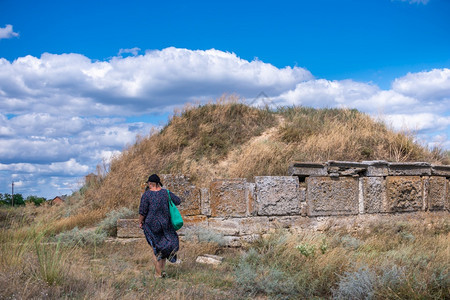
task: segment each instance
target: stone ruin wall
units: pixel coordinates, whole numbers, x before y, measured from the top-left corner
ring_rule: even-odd
[[[253,240],[277,228],[287,228],[291,230],[319,230],[332,226],[358,227],[364,224],[401,215],[417,218],[424,218],[424,214],[439,214],[448,219],[450,208],[450,166],[437,166],[426,163],[390,163],[383,161],[345,162],[339,161],[330,161],[326,163],[293,163],[289,168],[289,176],[256,176],[253,183],[243,178],[229,179],[217,179],[211,182],[209,188],[198,188],[190,183],[188,178],[183,175],[160,175],[164,186],[182,198],[183,202],[179,207],[184,220],[184,227],[177,232],[182,236],[194,226],[206,227],[223,235],[229,246],[240,246],[243,242]],[[143,233],[138,227],[138,219],[123,219],[118,221],[118,238],[143,238]]]

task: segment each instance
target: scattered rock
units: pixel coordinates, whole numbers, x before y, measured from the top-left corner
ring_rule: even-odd
[[[206,254],[197,257],[196,262],[199,263],[206,264],[217,265],[221,264],[224,258],[219,256]]]

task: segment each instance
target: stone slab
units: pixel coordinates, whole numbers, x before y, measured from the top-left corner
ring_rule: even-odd
[[[243,217],[248,215],[248,209],[250,200],[248,182],[244,179],[221,179],[212,181],[210,185],[210,197],[211,217]]]
[[[388,176],[386,180],[387,192],[387,210],[390,212],[405,212],[422,210],[424,205],[423,192],[423,179],[419,176]]]
[[[309,177],[307,180],[307,194],[308,216],[346,215],[351,214],[358,214],[359,210],[358,194],[359,186],[358,179],[351,177],[341,177],[337,178],[323,177]]]
[[[310,218],[306,217],[298,216],[281,216],[277,217],[269,217],[269,229],[290,228],[304,228],[306,224],[310,222]]]
[[[329,175],[333,177],[342,176],[359,176],[363,175],[366,171],[368,166],[365,164],[356,162],[340,161],[328,161],[327,164],[327,171]]]
[[[363,185],[362,189],[363,197],[364,209],[364,213],[370,213],[368,214],[387,212],[387,207],[386,209],[387,204],[386,193],[386,179],[383,177],[366,177],[362,179]]]
[[[231,236],[236,236],[240,234],[241,232],[241,226],[240,219],[235,218],[231,219],[219,218],[209,218],[208,221],[208,227],[209,227],[220,233],[224,235]]]
[[[390,176],[427,176],[431,175],[431,166],[429,163],[423,162],[411,162],[407,163],[389,163],[389,167],[388,174]]]
[[[178,208],[183,216],[193,215],[197,215],[201,214],[201,194],[200,189],[197,188],[189,182],[189,178],[183,175],[179,174],[161,174],[161,180],[164,185],[163,187],[168,189],[182,199],[182,203],[178,207]]]
[[[239,231],[239,235],[260,234],[262,234],[268,232],[270,225],[269,218],[264,216],[253,216],[255,217],[237,218],[232,218],[227,220],[227,221],[231,221],[238,225]]]
[[[202,188],[200,189],[201,199],[201,213],[206,216],[211,216],[210,198],[209,189],[207,188]]]
[[[117,237],[120,238],[140,238],[145,237],[143,230],[139,228],[139,220],[137,219],[118,219],[117,222]]]
[[[450,179],[447,179],[447,182],[446,187],[447,185],[446,192],[446,202],[445,207],[449,212],[450,210]]]
[[[326,165],[322,163],[302,162],[294,162],[289,166],[288,170],[288,174],[291,176],[307,177],[312,176],[326,176],[327,172]]]
[[[371,177],[388,176],[389,172],[388,162],[386,161],[362,161],[362,163],[367,165],[367,167],[366,176]]]
[[[257,215],[263,216],[276,215],[300,215],[299,181],[296,177],[290,176],[255,176],[256,192]]]
[[[444,165],[440,166],[432,165],[431,168],[431,174],[433,175],[440,176],[444,176],[448,178],[450,178],[450,166],[448,165]]]
[[[205,254],[197,257],[196,260],[197,263],[215,265],[219,265],[222,263],[223,259],[223,257],[212,255]]]
[[[427,204],[428,210],[444,210],[446,206],[446,189],[447,179],[444,177],[436,176],[432,176],[427,180],[429,180],[427,197]]]

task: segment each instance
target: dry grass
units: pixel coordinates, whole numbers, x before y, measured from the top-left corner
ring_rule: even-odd
[[[135,144],[131,145],[112,161],[109,171],[105,166],[98,168],[99,180],[83,187],[81,191],[81,203],[91,211],[116,208],[126,206],[132,209],[137,209],[141,193],[141,185],[150,173],[158,173],[187,174],[193,183],[200,187],[208,187],[211,180],[215,178],[231,178],[240,177],[252,179],[255,175],[286,175],[289,163],[296,161],[322,162],[329,160],[352,160],[423,161],[437,163],[444,163],[448,160],[443,152],[438,149],[430,150],[415,142],[413,134],[406,132],[395,132],[387,126],[356,110],[342,109],[316,109],[300,107],[279,108],[275,110],[261,109],[247,106],[236,97],[223,97],[216,102],[200,106],[189,105],[174,115],[166,126],[160,131],[154,130],[146,137],[138,137]],[[90,223],[80,219],[82,223]]]
[[[32,221],[22,222],[18,221],[0,228],[0,298],[35,299],[126,299],[145,298],[186,299],[222,299],[283,298],[288,299],[311,298],[360,298],[362,291],[374,299],[446,299],[450,297],[449,263],[450,259],[450,223],[444,214],[429,214],[426,219],[416,220],[412,217],[398,221],[387,220],[374,221],[369,228],[364,228],[358,231],[341,229],[331,231],[290,233],[281,229],[243,249],[224,248],[212,243],[183,241],[179,254],[182,264],[167,264],[168,278],[163,281],[154,279],[149,246],[144,239],[131,243],[75,244],[49,243],[53,235],[52,224],[58,220],[59,211],[53,211],[54,216],[46,227],[39,220],[44,216],[49,217],[48,212],[37,210]],[[222,265],[215,267],[198,264],[194,261],[197,256],[205,253],[221,255],[225,258]]]

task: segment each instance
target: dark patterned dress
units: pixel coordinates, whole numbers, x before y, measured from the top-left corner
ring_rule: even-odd
[[[148,243],[152,246],[154,253],[158,260],[166,258],[173,263],[176,261],[176,253],[179,248],[179,239],[177,234],[171,223],[168,204],[168,193],[166,189],[162,189],[159,191],[152,191],[148,190],[142,195],[140,203],[139,212],[140,215],[144,216],[144,220],[143,229]],[[180,198],[171,192],[170,193],[171,199],[175,205],[179,205],[181,202]]]

